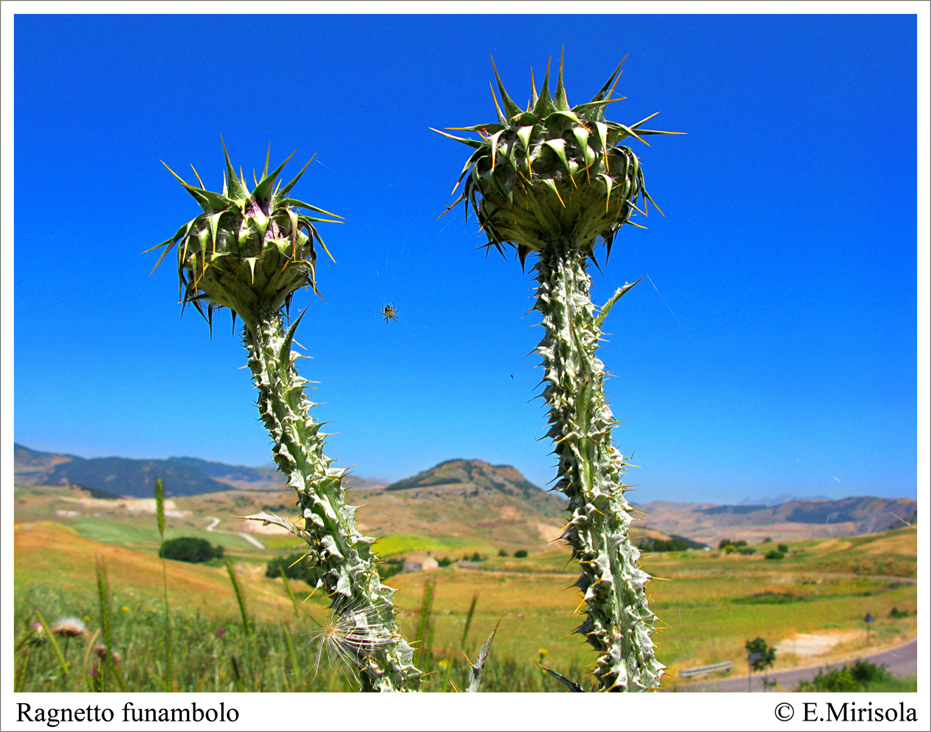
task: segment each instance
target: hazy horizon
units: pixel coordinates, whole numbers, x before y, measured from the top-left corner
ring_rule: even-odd
[[[719,505],[773,505],[773,501],[786,502],[778,500],[788,495],[793,500],[842,500],[848,498],[871,497],[918,500],[917,489],[914,495],[894,495],[853,494],[841,496],[811,495],[800,495],[787,489],[777,494],[761,496],[746,495],[739,500],[722,501]],[[38,450],[17,440],[14,445],[38,452],[50,454],[67,455],[84,459],[100,459],[113,458],[145,461],[150,460],[195,459],[231,467],[278,471],[275,465],[272,461],[261,465],[251,465],[209,460],[196,455],[176,455],[161,457],[128,458],[121,455],[109,453],[90,457],[53,450]],[[358,479],[378,484],[389,485],[430,470],[438,465],[452,460],[483,461],[495,467],[510,467],[515,468],[536,487],[543,491],[549,490],[547,486],[539,484],[527,477],[520,468],[510,463],[492,463],[479,457],[464,457],[459,456],[448,458],[416,470],[408,475],[388,479],[384,476],[372,475],[363,475],[351,470],[350,475]],[[639,504],[658,502],[681,503],[715,503],[714,501],[696,500],[674,500],[661,497],[654,497],[647,501],[636,500],[634,492],[628,492],[627,497],[631,503]]]

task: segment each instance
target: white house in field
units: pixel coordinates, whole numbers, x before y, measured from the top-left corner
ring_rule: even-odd
[[[405,558],[403,569],[405,573],[409,572],[426,571],[437,569],[439,566],[437,560],[430,556],[424,555],[412,555]]]

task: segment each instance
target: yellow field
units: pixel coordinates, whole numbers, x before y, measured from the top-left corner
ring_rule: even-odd
[[[918,534],[910,528],[870,536],[794,542],[785,560],[765,561],[760,554],[748,557],[696,551],[644,557],[644,568],[658,578],[649,585],[651,606],[659,618],[655,635],[660,660],[670,668],[666,684],[675,684],[675,670],[733,659],[736,674],[746,670],[744,642],[760,635],[772,646],[799,633],[833,635],[840,640],[827,657],[777,655],[776,669],[813,664],[866,650],[864,614],[873,614],[870,650],[898,645],[916,637],[917,584],[874,576],[915,576]],[[471,656],[500,619],[492,654],[535,665],[541,649],[546,651],[546,665],[558,670],[593,662],[593,653],[574,629],[581,623],[578,591],[571,587],[577,575],[565,550],[556,550],[523,558],[490,558],[477,570],[452,568],[398,575],[387,582],[396,589],[402,630],[413,639],[425,582],[435,582],[432,649],[439,657],[466,650]],[[15,585],[50,583],[93,595],[96,560],[104,561],[116,601],[154,609],[161,608],[162,564],[156,546],[129,547],[90,541],[62,524],[51,522],[19,522],[15,528]],[[168,561],[169,596],[172,607],[221,619],[237,617],[238,607],[224,568]],[[273,622],[294,623],[293,611],[281,581],[264,577],[265,562],[277,553],[271,550],[237,549],[226,553],[233,558],[251,616]],[[469,605],[477,595],[477,605],[465,649],[460,646]],[[890,618],[892,608],[909,613],[905,618]],[[62,615],[77,611],[62,607]],[[294,582],[295,591],[307,586]]]

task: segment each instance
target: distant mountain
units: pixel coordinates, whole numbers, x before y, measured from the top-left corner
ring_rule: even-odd
[[[215,480],[202,472],[175,460],[138,460],[116,457],[86,459],[71,455],[38,452],[16,443],[14,450],[14,479],[17,484],[45,484],[49,485],[76,484],[89,489],[126,497],[153,497],[156,478],[163,478],[166,496],[187,496],[229,490],[230,486]]]
[[[791,500],[772,507],[760,505],[726,505],[697,509],[697,512],[722,518],[740,516],[742,522],[760,525],[776,524],[785,522],[807,524],[836,524],[853,523],[857,525],[857,533],[863,534],[886,530],[896,525],[901,525],[901,520],[915,514],[917,505],[914,501],[865,497],[850,497],[838,500]]]
[[[783,504],[791,501],[810,500],[831,500],[826,496],[821,495],[815,496],[794,496],[787,494],[782,494],[775,497],[751,498],[746,498],[737,504],[741,506],[748,505],[760,505],[769,507]]]
[[[198,471],[220,482],[236,488],[259,490],[278,490],[286,485],[286,479],[272,464],[272,468],[232,465],[209,461],[193,457],[169,457],[169,461],[174,463],[181,464]]]
[[[531,483],[514,467],[507,465],[493,465],[481,460],[452,459],[441,463],[412,477],[387,485],[385,491],[408,491],[414,489],[430,489],[435,492],[458,493],[469,496],[475,496],[478,492],[493,490],[525,498],[533,498],[542,494],[541,489]]]
[[[156,478],[162,478],[166,496],[188,496],[229,490],[231,486],[213,479],[199,471],[177,462],[169,460],[137,460],[113,457],[73,461],[55,466],[47,477],[50,484],[78,484],[124,496],[153,498]]]
[[[869,534],[917,523],[917,502],[911,499],[889,499],[866,496],[832,500],[791,500],[775,506],[755,505],[723,505],[667,502],[657,501],[635,507],[645,514],[642,518],[645,525],[663,532],[680,534],[714,546],[723,538],[753,542],[768,538],[785,540]]]
[[[234,466],[193,457],[171,457],[166,460],[144,460],[115,457],[85,459],[74,455],[36,451],[15,442],[14,449],[14,478],[17,485],[77,484],[87,489],[129,497],[153,497],[155,478],[163,478],[166,496],[190,496],[233,489],[265,491],[280,491],[286,484],[285,477],[272,467]],[[384,485],[351,475],[345,480],[348,486],[373,487]]]
[[[349,496],[351,502],[365,504],[356,515],[360,530],[375,536],[410,534],[449,538],[454,537],[470,538],[477,537],[500,547],[519,548],[544,544],[558,537],[564,519],[563,512],[566,502],[561,495],[544,491],[528,481],[516,468],[508,465],[493,465],[481,460],[454,459],[445,461],[412,477],[375,489],[353,488]]]

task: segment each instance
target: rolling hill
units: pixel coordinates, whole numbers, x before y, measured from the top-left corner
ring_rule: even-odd
[[[418,537],[451,538],[461,542],[478,541],[505,549],[541,547],[556,537],[562,527],[565,501],[561,494],[542,491],[510,465],[493,465],[478,459],[451,459],[389,486],[349,476],[348,501],[362,505],[356,517],[362,531],[375,536],[405,535]],[[195,513],[209,505],[213,515],[245,514],[250,511],[293,512],[295,503],[292,491],[283,489],[281,475],[265,467],[232,466],[191,457],[173,457],[166,460],[135,460],[114,457],[86,459],[71,455],[38,452],[18,444],[15,448],[15,485],[77,485],[104,498],[109,495],[149,499],[153,496],[155,477],[163,477],[167,496],[187,499]],[[725,538],[756,543],[766,538],[788,540],[868,534],[916,523],[917,503],[913,500],[866,497],[831,500],[790,500],[774,505],[722,505],[657,501],[635,507],[644,514],[635,525],[634,535],[663,539],[675,536],[713,546]],[[244,522],[239,530],[256,531],[253,522]]]

